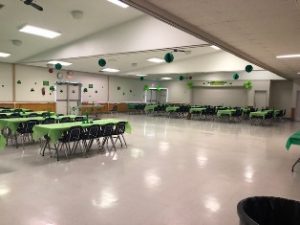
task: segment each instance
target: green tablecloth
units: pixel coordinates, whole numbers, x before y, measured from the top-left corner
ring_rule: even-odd
[[[287,150],[289,150],[291,145],[293,144],[296,145],[300,145],[300,131],[298,131],[296,132],[289,137],[286,143],[286,146],[285,146]]]
[[[157,106],[158,108],[158,105],[146,105],[144,109],[145,112],[153,112],[154,111]]]
[[[189,112],[191,113],[196,112],[201,112],[205,110],[206,110],[206,108],[200,107],[196,108],[190,108]]]
[[[7,128],[8,128],[11,130],[12,134],[15,134],[20,123],[29,121],[30,120],[35,120],[42,121],[46,119],[43,117],[29,117],[31,118],[26,117],[24,118],[16,118],[0,119],[0,129]],[[52,116],[50,117],[56,119],[58,120],[61,119],[65,117],[69,117],[72,119],[73,119],[78,116],[74,115],[65,115],[63,116],[58,116],[60,117]]]
[[[175,106],[169,106],[166,108],[166,112],[174,112],[181,107]]]
[[[219,110],[217,111],[217,115],[218,117],[225,116],[230,116],[235,112],[237,111],[234,109],[227,109],[225,110]]]
[[[262,111],[250,112],[249,116],[250,118],[257,117],[265,119],[265,117],[269,112],[269,110],[265,110],[267,111]]]
[[[81,122],[64,123],[60,124],[56,124],[38,125],[34,126],[33,131],[33,138],[36,140],[45,136],[45,135],[49,136],[52,143],[56,143],[60,137],[61,137],[63,132],[69,129],[74,126],[88,127],[95,124],[99,125],[103,125],[111,123],[116,124],[121,121],[125,121],[124,120],[114,119],[104,119],[100,120],[96,120],[92,122],[94,123],[84,124]],[[128,121],[126,121],[125,130],[127,133],[131,133],[132,129],[131,126]]]
[[[3,150],[5,148],[6,144],[6,140],[3,135],[0,135],[0,150]]]
[[[15,134],[20,123],[25,122],[31,120],[35,120],[42,121],[46,118],[40,117],[33,117],[31,118],[18,118],[4,119],[0,119],[0,129],[7,128],[9,128],[11,130],[12,134]]]

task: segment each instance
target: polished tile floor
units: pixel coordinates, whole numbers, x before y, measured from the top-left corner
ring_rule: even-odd
[[[300,154],[300,147],[293,146],[288,153],[284,147],[287,137],[293,132],[300,129],[300,123],[282,122],[272,127],[261,127],[244,124],[234,124],[147,117],[119,115],[132,123],[133,133],[126,135],[129,149],[119,150],[116,155],[94,154],[87,158],[78,157],[58,162],[48,156],[42,158],[38,153],[38,145],[26,146],[24,150],[9,147],[0,153],[0,225],[7,225],[162,225],[238,225],[238,217],[236,211],[237,202],[245,197],[257,195],[267,195],[280,196],[300,200],[300,164],[293,175],[290,171],[291,166]]]

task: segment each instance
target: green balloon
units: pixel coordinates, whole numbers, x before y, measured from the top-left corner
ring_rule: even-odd
[[[144,91],[150,90],[149,89],[149,85],[144,85]]]
[[[184,80],[184,76],[181,75],[179,78],[180,81]]]
[[[55,64],[55,69],[57,70],[61,70],[62,69],[62,65],[60,63],[56,63],[58,64]]]
[[[171,53],[166,53],[164,57],[164,58],[167,63],[169,63],[173,62],[174,58],[174,55]]]
[[[233,76],[234,81],[235,80],[238,80],[239,78],[239,76],[236,72]]]
[[[140,80],[143,81],[144,79],[144,77],[140,77]]]
[[[98,60],[98,65],[102,67],[104,67],[106,64],[106,60],[102,58]]]
[[[252,65],[248,65],[245,67],[245,71],[249,73],[253,71],[253,66]]]

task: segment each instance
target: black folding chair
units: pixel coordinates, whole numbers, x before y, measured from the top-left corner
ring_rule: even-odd
[[[34,117],[36,117],[40,116],[36,113],[31,113],[26,116],[28,117],[32,117],[30,118]]]
[[[82,136],[83,147],[84,147],[86,153],[90,150],[92,146],[94,141],[98,139],[99,137],[100,126],[98,125],[93,125],[87,128],[86,128],[85,132]]]
[[[21,117],[20,113],[13,113],[8,117],[11,118],[21,118],[22,116]]]
[[[29,142],[31,138],[32,143],[33,141],[32,135],[33,131],[33,127],[38,124],[39,124],[39,121],[35,120],[30,120],[19,124],[19,128],[18,126],[17,131],[18,134],[21,138],[22,147],[24,148],[24,144],[26,140],[26,138]]]
[[[82,116],[77,116],[79,117],[75,117],[74,121],[78,121],[77,122],[85,120],[84,119],[84,117]]]
[[[0,114],[0,119],[5,119],[9,117],[5,114]]]
[[[115,139],[115,144],[119,139],[121,146],[122,147],[123,147],[123,143],[124,142],[126,148],[127,148],[127,144],[124,137],[126,122],[121,121],[123,122],[118,122],[116,125],[112,135],[116,140]],[[122,138],[123,140],[123,141],[122,143]]]
[[[104,145],[106,144],[108,149],[108,141],[110,140],[115,151],[116,151],[116,149],[114,141],[112,136],[114,131],[114,124],[110,123],[109,124],[103,125],[101,128],[101,137],[99,134],[99,138],[103,138],[101,147],[100,148],[101,150],[104,149]]]
[[[59,122],[60,123],[67,123],[72,122],[72,121],[70,117],[64,117],[60,119]]]
[[[82,135],[84,132],[81,126],[74,126],[67,130],[68,131],[63,132],[62,136],[59,140],[58,144],[56,144],[54,145],[56,152],[57,157],[57,161],[59,161],[59,152],[63,150],[67,158],[68,158],[68,154],[73,154],[76,150],[82,138]]]

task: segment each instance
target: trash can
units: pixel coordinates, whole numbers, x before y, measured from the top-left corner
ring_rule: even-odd
[[[251,197],[240,201],[237,206],[237,212],[240,219],[240,225],[300,225],[300,202],[298,201],[281,198],[277,197],[272,197],[260,196],[258,197]]]

